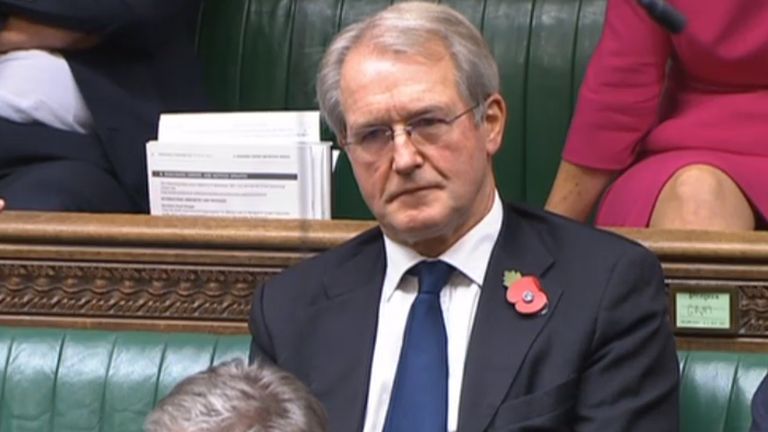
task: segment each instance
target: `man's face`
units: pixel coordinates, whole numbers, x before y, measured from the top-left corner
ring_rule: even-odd
[[[458,92],[453,61],[442,45],[436,42],[429,58],[377,50],[363,43],[350,51],[341,71],[341,101],[347,124],[346,148],[363,197],[386,233],[400,243],[410,246],[424,255],[435,256],[445,251],[482,218],[492,206],[495,187],[490,160],[500,146],[505,118],[505,107],[500,95],[493,95],[485,102],[486,114],[482,122],[476,124],[474,111],[459,117],[430,140],[421,140],[416,132],[409,136],[403,127],[430,124],[434,119],[449,120],[472,107]],[[356,143],[356,138],[369,136],[365,131],[375,130],[392,127],[395,132],[392,141],[374,151]]]

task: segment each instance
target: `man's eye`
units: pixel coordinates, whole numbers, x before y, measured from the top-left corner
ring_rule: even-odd
[[[421,117],[410,122],[411,129],[427,129],[444,125],[447,122],[443,119],[438,117]]]
[[[361,132],[358,142],[361,144],[378,144],[383,142],[388,141],[389,137],[388,129],[382,128],[376,128]]]

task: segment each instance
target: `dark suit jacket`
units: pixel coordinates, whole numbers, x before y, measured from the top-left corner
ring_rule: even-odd
[[[659,263],[649,251],[625,239],[542,212],[507,205],[500,234],[489,263],[468,348],[460,402],[458,430],[463,432],[494,431],[675,431],[678,427],[678,366],[675,346],[667,316],[665,289]],[[360,431],[363,427],[381,287],[386,263],[381,231],[375,228],[336,248],[283,272],[255,292],[250,320],[253,339],[250,358],[265,357],[298,376],[321,399],[329,414],[331,432]],[[509,270],[538,276],[551,302],[545,315],[522,316],[506,301],[502,275]]]
[[[750,432],[768,432],[768,376],[766,376],[761,383],[753,396],[752,405],[752,415],[753,419]]]
[[[148,207],[145,153],[145,142],[156,137],[159,113],[171,111],[201,110],[205,108],[200,72],[194,50],[194,33],[201,0],[0,0],[0,12],[20,15],[52,25],[100,35],[103,42],[91,49],[64,53],[83,96],[94,118],[96,132],[94,136],[65,132],[41,125],[22,125],[0,120],[0,171],[7,172],[21,165],[48,159],[75,159],[93,163],[112,172],[136,202],[138,209],[146,211]]]

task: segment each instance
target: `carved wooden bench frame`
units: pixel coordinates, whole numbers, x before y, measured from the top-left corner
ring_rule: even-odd
[[[0,213],[0,325],[55,326],[84,328],[139,329],[225,333],[247,333],[246,321],[253,289],[285,267],[342,242],[373,225],[365,221],[321,221],[236,219],[134,215],[21,212]],[[738,345],[741,349],[765,350],[768,342],[768,233],[737,233],[616,229],[618,233],[638,241],[653,250],[661,259],[671,294],[677,290],[728,291],[734,294],[734,326],[728,331],[678,335],[678,344],[687,349],[712,347],[724,349]]]

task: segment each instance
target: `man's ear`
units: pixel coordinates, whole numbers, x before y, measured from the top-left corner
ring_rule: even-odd
[[[486,108],[483,120],[483,126],[486,132],[486,150],[491,157],[500,149],[502,142],[506,119],[506,105],[500,94],[496,93],[488,98],[485,103]]]

